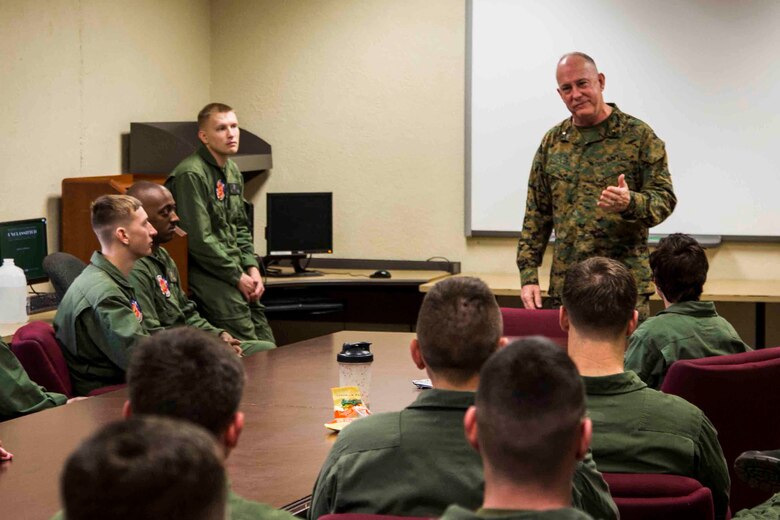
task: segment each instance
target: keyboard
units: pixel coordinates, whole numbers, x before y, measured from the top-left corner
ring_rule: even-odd
[[[41,293],[33,294],[28,296],[28,314],[32,314],[56,309],[59,303],[56,293]]]

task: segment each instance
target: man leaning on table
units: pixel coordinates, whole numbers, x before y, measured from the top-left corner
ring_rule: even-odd
[[[75,395],[84,395],[100,387],[124,383],[125,374],[132,349],[140,339],[149,336],[150,331],[144,322],[144,310],[138,302],[128,277],[136,260],[151,254],[156,231],[149,222],[146,212],[137,199],[124,195],[103,195],[91,204],[91,224],[102,249],[93,253],[90,263],[69,287],[57,310],[53,325],[70,373]]]
[[[220,103],[209,103],[198,114],[198,137],[203,145],[177,166],[165,182],[177,202],[177,210],[182,219],[181,226],[189,234],[189,286],[202,314],[211,324],[229,331],[236,339],[274,342],[273,334],[265,315],[265,307],[259,302],[265,289],[260,273],[245,208],[243,176],[232,158],[239,150],[240,130],[236,114],[232,108]]]
[[[411,516],[440,516],[451,503],[475,510],[483,500],[483,476],[481,459],[464,438],[463,419],[467,409],[472,405],[479,380],[479,371],[489,356],[507,342],[503,337],[500,309],[490,289],[479,279],[468,277],[454,277],[439,282],[424,297],[417,323],[417,337],[410,346],[412,360],[417,367],[426,370],[434,388],[422,391],[416,401],[400,412],[376,414],[353,422],[340,433],[321,470],[314,488],[309,518],[313,520],[328,513],[372,513]],[[574,505],[598,518],[617,519],[617,511],[606,484],[589,455],[576,468],[572,493]]]

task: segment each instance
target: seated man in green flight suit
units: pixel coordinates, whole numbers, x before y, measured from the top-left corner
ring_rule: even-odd
[[[575,365],[562,348],[546,338],[534,337],[520,340],[495,353],[482,368],[474,406],[467,410],[464,421],[467,440],[480,454],[484,465],[485,489],[482,506],[476,513],[454,504],[440,517],[444,520],[474,520],[481,519],[504,520],[536,519],[561,520],[588,520],[592,516],[571,507],[572,478],[576,465],[588,452],[592,430],[591,420],[586,417],[584,386]]]
[[[709,266],[705,252],[695,239],[683,234],[675,233],[661,239],[649,259],[657,294],[662,298],[665,308],[656,315],[642,323],[630,337],[624,363],[626,370],[632,370],[651,388],[660,389],[671,364],[680,359],[693,359],[745,352],[751,350],[742,340],[732,325],[717,313],[713,301],[700,301]]]
[[[565,275],[560,313],[560,327],[568,333],[568,351],[584,380],[589,415],[593,424],[592,453],[600,470],[615,473],[659,473],[680,475],[695,479],[712,491],[715,518],[721,520],[726,517],[728,509],[730,481],[725,459],[713,425],[699,408],[679,397],[648,388],[633,371],[624,370],[623,361],[628,337],[638,324],[638,311],[634,309],[637,297],[637,284],[629,269],[617,260],[600,257],[594,257],[571,266]]]
[[[58,308],[53,324],[70,372],[75,395],[84,395],[99,387],[124,383],[130,352],[137,342],[152,332],[144,322],[144,310],[138,302],[128,277],[136,260],[151,254],[156,231],[149,222],[145,211],[137,199],[124,195],[103,195],[91,203],[91,222],[102,249],[93,253],[90,263],[69,287]]]
[[[185,326],[158,332],[135,347],[127,371],[128,397],[122,412],[125,418],[153,415],[184,420],[203,427],[217,439],[221,458],[226,459],[238,442],[244,426],[244,413],[239,410],[245,381],[245,373],[241,360],[214,335],[192,327]],[[294,516],[265,504],[244,499],[228,488],[226,520],[256,519],[267,520],[295,520]],[[53,520],[62,518],[60,512]]]
[[[245,208],[243,175],[230,157],[238,152],[240,132],[236,115],[231,107],[218,103],[211,103],[202,109],[198,116],[198,137],[203,144],[197,151],[185,159],[172,171],[165,184],[173,194],[181,220],[181,227],[188,233],[189,263],[189,286],[202,314],[212,325],[228,331],[239,340],[258,340],[276,342],[265,315],[265,308],[259,301],[265,289],[260,273]]]
[[[146,416],[109,424],[82,442],[65,463],[60,482],[61,495],[67,520],[90,520],[100,518],[116,520],[157,519],[225,520],[227,479],[222,457],[213,437],[206,430],[193,424],[168,418]]]
[[[53,392],[47,392],[43,387],[31,381],[21,364],[5,342],[0,339],[0,421],[6,420],[64,404],[68,400],[65,395]]]
[[[463,432],[463,422],[466,411],[473,404],[481,367],[493,353],[506,343],[500,310],[493,294],[483,281],[471,277],[454,277],[438,282],[424,298],[417,321],[417,337],[410,344],[411,357],[416,367],[427,370],[433,389],[421,391],[419,397],[403,411],[371,415],[353,422],[340,433],[321,470],[314,488],[309,518],[313,520],[330,513],[372,513],[406,516],[439,516],[453,503],[472,510],[479,507],[483,499],[483,469],[479,455],[467,442]],[[588,454],[575,470],[571,501],[575,506],[596,518],[617,519],[617,510],[608,487]]]
[[[145,312],[145,321],[148,327],[161,327],[166,329],[177,326],[189,325],[217,335],[226,342],[239,350],[244,357],[259,351],[275,348],[275,344],[269,341],[251,340],[238,340],[227,331],[214,326],[199,314],[195,303],[189,299],[181,288],[178,269],[173,259],[163,245],[173,239],[179,220],[176,210],[176,204],[169,190],[163,186],[149,181],[139,181],[132,185],[125,193],[140,200],[148,216],[150,222],[157,232],[151,255],[140,259],[136,262],[130,274],[130,281],[133,286],[138,301]]]

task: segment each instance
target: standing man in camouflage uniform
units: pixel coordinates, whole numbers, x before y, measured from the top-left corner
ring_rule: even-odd
[[[645,123],[619,110],[616,105],[604,103],[602,94],[605,84],[605,75],[598,72],[594,60],[583,53],[575,52],[562,56],[557,67],[558,93],[573,116],[546,132],[534,159],[529,179],[527,201],[523,229],[518,245],[517,260],[522,286],[521,295],[525,308],[540,308],[542,304],[538,276],[538,270],[553,228],[556,234],[547,307],[559,306],[564,276],[568,267],[589,257],[604,256],[618,260],[628,266],[637,281],[639,292],[637,306],[642,320],[649,314],[648,298],[654,292],[648,260],[648,229],[660,223],[670,215],[676,204],[664,144]]]
[[[259,301],[264,291],[244,206],[244,187],[242,174],[230,157],[238,152],[240,131],[236,114],[228,105],[212,103],[202,109],[198,116],[199,138],[203,144],[197,151],[182,161],[170,175],[166,182],[176,201],[182,228],[189,234],[189,285],[203,315],[211,324],[228,331],[233,337],[242,340],[260,340],[274,342],[273,334],[265,316],[264,307]]]

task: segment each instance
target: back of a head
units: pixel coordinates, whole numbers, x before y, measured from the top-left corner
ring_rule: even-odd
[[[109,518],[113,520],[133,520],[146,518],[202,520],[225,519],[227,482],[222,459],[212,435],[196,425],[159,417],[140,417],[110,424],[83,442],[67,460],[61,478],[61,496],[67,520],[91,520],[97,518]]]
[[[583,383],[575,365],[563,349],[547,338],[536,336],[516,341],[495,353],[483,367],[475,402],[480,450],[485,461],[496,473],[509,482],[544,484],[559,481],[564,472],[573,472],[581,422],[586,413]]]
[[[142,207],[140,201],[132,196],[124,195],[102,195],[93,201],[90,207],[92,228],[102,245],[109,243],[115,229],[130,222],[138,209]]]
[[[221,103],[217,102],[213,102],[208,104],[202,108],[198,115],[197,120],[199,129],[202,129],[213,113],[224,113],[233,111],[233,108],[228,105]]]
[[[615,260],[602,257],[593,257],[570,267],[565,276],[562,298],[563,305],[567,312],[570,323],[582,335],[597,339],[614,339],[624,333],[633,315],[638,296],[636,282],[630,271],[621,263]]]
[[[650,264],[655,283],[668,301],[673,302],[697,301],[700,297],[706,280],[709,266],[705,252],[696,240],[685,234],[676,233],[663,238],[659,242],[657,247],[650,255]]]
[[[430,369],[456,383],[462,383],[477,374],[484,363],[497,348],[503,327],[500,310],[494,295],[483,281],[472,277],[452,277],[439,282],[426,294],[418,315],[416,333],[424,360]]]
[[[174,417],[189,420],[205,428],[217,436],[221,435],[232,420],[237,411],[242,395],[245,375],[241,361],[225,343],[212,334],[188,326],[159,332],[136,345],[130,361],[127,376],[130,406],[133,414],[150,414]]]

